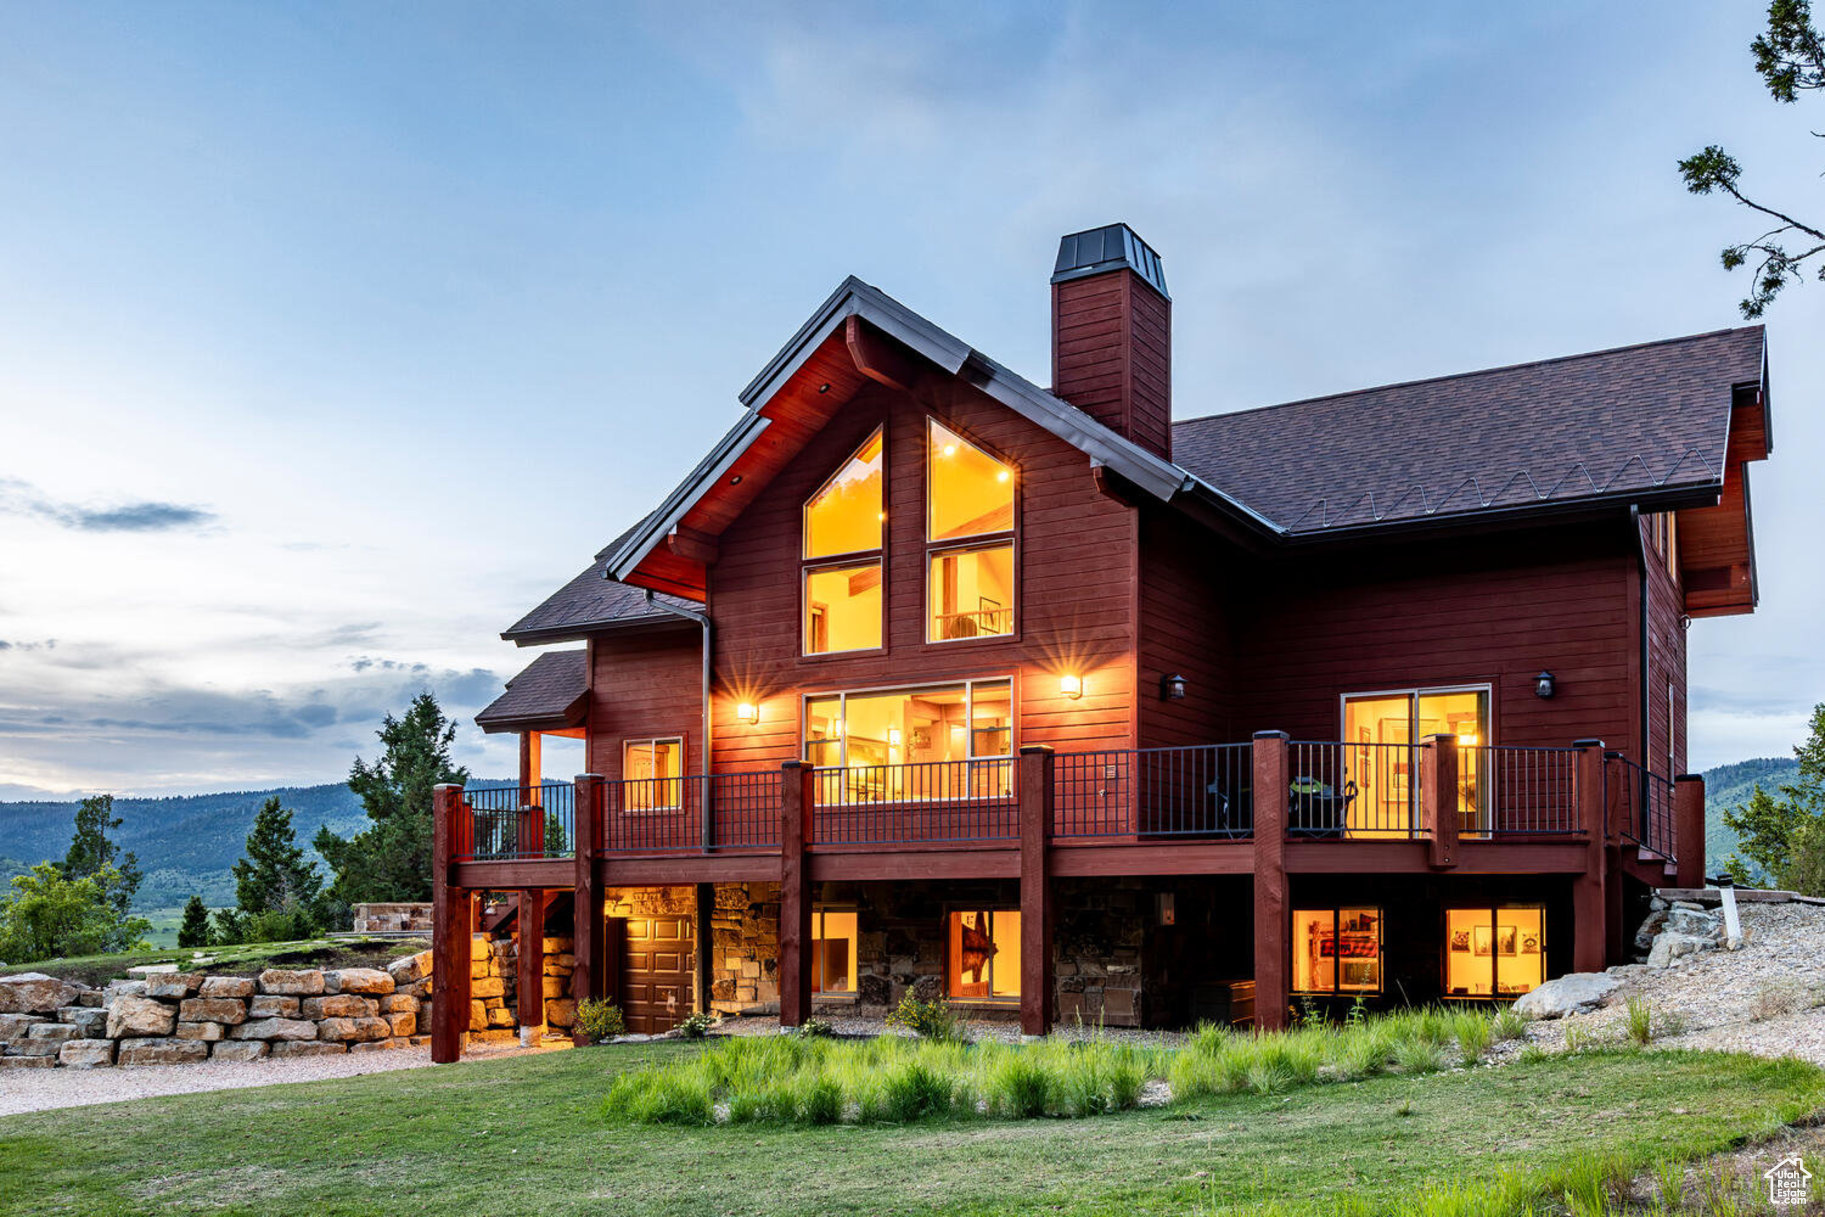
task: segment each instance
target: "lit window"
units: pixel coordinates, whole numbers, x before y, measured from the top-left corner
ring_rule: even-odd
[[[812,988],[815,993],[854,994],[857,987],[857,913],[853,910],[826,910],[814,909],[812,920]]]
[[[928,582],[931,614],[927,637],[933,642],[1010,634],[1013,628],[1014,546],[1009,543],[990,547],[931,554]]]
[[[934,542],[1011,531],[1014,527],[1014,469],[966,441],[934,419],[929,421],[928,444],[928,506],[927,539]]]
[[[816,789],[820,802],[973,797],[1006,797],[1012,790],[1012,709],[1010,680],[1000,679],[904,690],[818,696],[806,699],[804,713],[804,759],[823,771]]]
[[[1416,689],[1346,696],[1343,701],[1344,780],[1339,785],[1355,784],[1355,793],[1344,810],[1346,835],[1355,838],[1408,837],[1416,827],[1418,773],[1410,745],[1438,733],[1457,735],[1460,832],[1468,836],[1488,832],[1489,793],[1480,779],[1482,748],[1489,745],[1489,688],[1485,687]]]
[[[882,563],[878,555],[883,539],[882,432],[877,431],[803,507],[803,549],[806,560],[876,551],[874,560],[805,568],[803,575],[802,653],[815,654],[880,648],[883,636]]]
[[[1292,991],[1305,994],[1378,993],[1382,986],[1382,911],[1373,907],[1339,908],[1295,911],[1292,920]]]
[[[975,910],[950,913],[948,919],[947,994],[954,999],[979,1000],[1017,1000],[1020,995],[1020,913],[1016,910]]]
[[[1539,986],[1545,979],[1544,906],[1488,907],[1446,910],[1446,941],[1445,988],[1448,996],[1515,998]]]
[[[683,744],[680,738],[625,741],[623,751],[623,808],[630,810],[674,809],[682,805],[682,772]]]
[[[804,508],[804,557],[813,558],[881,549],[883,516],[882,433],[878,430],[813,496]]]
[[[812,654],[880,648],[882,641],[882,573],[879,561],[862,565],[808,569],[804,577],[804,653]]]

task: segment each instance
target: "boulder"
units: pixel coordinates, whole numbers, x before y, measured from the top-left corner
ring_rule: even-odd
[[[62,1007],[71,1005],[82,990],[81,986],[40,973],[30,972],[0,978],[0,1013],[51,1013]]]
[[[339,1054],[347,1052],[347,1045],[340,1042],[312,1041],[284,1041],[271,1044],[271,1057],[276,1058],[305,1057]]]
[[[17,1056],[50,1057],[54,1058],[58,1053],[62,1043],[67,1041],[45,1038],[28,1038],[15,1041],[9,1049],[10,1053]]]
[[[1714,948],[1716,942],[1709,937],[1678,933],[1668,930],[1656,936],[1646,964],[1652,969],[1664,969],[1672,965],[1673,961],[1682,957]]]
[[[1711,912],[1675,907],[1667,914],[1664,925],[1664,931],[1698,937],[1715,939],[1723,937],[1723,924],[1721,916]]]
[[[396,991],[423,999],[431,995],[433,988],[433,979],[428,976],[417,981],[397,987]]]
[[[178,1012],[172,1006],[149,997],[123,996],[114,999],[109,1007],[105,1028],[106,1037],[112,1039],[170,1036],[175,1024]]]
[[[191,1063],[206,1060],[209,1055],[209,1045],[204,1042],[163,1038],[122,1039],[118,1047],[117,1062],[120,1066],[175,1064]]]
[[[30,1028],[35,1025],[47,1021],[43,1016],[19,1013],[0,1014],[0,1048],[12,1042],[26,1038]]]
[[[302,1041],[314,1040],[317,1035],[317,1024],[309,1021],[275,1017],[247,1021],[231,1029],[229,1038],[247,1040]]]
[[[491,957],[491,949],[490,940],[484,935],[471,935],[471,961],[488,961]]]
[[[54,1068],[57,1064],[57,1058],[50,1056],[0,1056],[0,1071],[42,1068]]]
[[[409,1047],[409,1041],[405,1039],[390,1038],[386,1039],[350,1044],[348,1050],[351,1054],[387,1051]]]
[[[182,999],[195,993],[201,985],[203,978],[201,973],[185,973],[173,972],[163,974],[151,975],[146,978],[146,992],[149,997]]]
[[[390,1026],[391,1035],[397,1037],[409,1037],[417,1031],[417,1014],[409,1010],[389,1014],[384,1021]]]
[[[576,1024],[576,1000],[568,998],[548,1000],[545,1004],[546,1021],[554,1027],[569,1028]]]
[[[327,1041],[358,1041],[383,1039],[392,1033],[388,1021],[377,1017],[359,1017],[355,1018],[326,1018],[317,1023],[317,1039]]]
[[[255,996],[256,986],[253,978],[226,976],[211,976],[204,979],[198,991],[202,998],[245,999]]]
[[[330,1018],[351,1018],[374,1017],[378,1012],[378,1003],[373,999],[351,994],[337,994],[303,999],[301,1017],[314,1021]]]
[[[223,1040],[226,1035],[226,1028],[219,1022],[190,1022],[180,1021],[176,1027],[174,1037],[178,1039],[214,1042]]]
[[[505,993],[504,981],[498,977],[488,977],[471,980],[471,998],[482,999],[491,997],[498,998],[503,997]]]
[[[99,1038],[67,1040],[60,1048],[57,1059],[60,1064],[67,1067],[84,1068],[111,1066],[115,1063],[115,1041]]]
[[[471,1001],[469,1027],[473,1031],[479,1031],[484,1029],[488,1026],[486,1005],[479,1001]]]
[[[246,1041],[225,1040],[214,1043],[211,1047],[211,1059],[238,1062],[257,1060],[267,1056],[271,1050],[271,1045],[264,1041]]]
[[[79,1005],[63,1008],[58,1011],[58,1020],[80,1028],[85,1038],[101,1038],[105,1036],[105,1028],[108,1014],[106,1009]]]
[[[294,996],[258,995],[249,999],[248,1010],[249,1015],[254,1018],[297,1018],[301,1011],[301,999]]]
[[[547,976],[542,979],[542,996],[547,999],[557,998],[563,996],[567,987],[566,980],[553,976]]]
[[[105,1000],[104,1005],[111,1003],[114,998],[120,996],[147,996],[147,983],[143,980],[114,980],[109,982],[104,993]]]
[[[368,994],[379,995],[391,993],[396,989],[395,979],[385,971],[369,968],[354,968],[324,973],[325,993],[338,994]]]
[[[487,1010],[487,1022],[490,1027],[513,1027],[517,1025],[517,1019],[513,1010],[503,1007],[494,1007]]]
[[[1551,1019],[1598,1008],[1620,987],[1621,981],[1602,973],[1570,973],[1547,982],[1519,998],[1513,1005],[1517,1012],[1532,1018]]]
[[[178,1016],[181,1022],[210,1022],[234,1025],[245,1021],[247,1014],[246,1004],[237,999],[200,997],[185,1000],[180,1003]]]
[[[397,986],[415,982],[431,974],[433,965],[433,955],[430,949],[403,957],[390,963],[386,970]]]
[[[84,1007],[97,1008],[104,1007],[107,1003],[107,998],[101,990],[89,989],[78,994],[77,1005]]]
[[[418,998],[408,994],[396,993],[379,998],[380,1013],[391,1014],[404,1012],[417,1013],[421,1004]]]
[[[62,1023],[40,1023],[30,1028],[27,1034],[28,1041],[48,1041],[60,1043],[83,1037],[80,1029],[74,1025]]]
[[[269,969],[259,973],[258,986],[261,993],[297,996],[315,996],[325,993],[325,974],[320,970],[291,970]]]

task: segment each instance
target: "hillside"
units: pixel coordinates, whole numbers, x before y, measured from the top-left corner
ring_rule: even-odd
[[[1798,774],[1798,763],[1795,758],[1754,758],[1705,771],[1706,794],[1706,875],[1716,874],[1738,844],[1737,835],[1723,824],[1723,814],[1748,800],[1757,784],[1772,792],[1779,785],[1792,782]]]

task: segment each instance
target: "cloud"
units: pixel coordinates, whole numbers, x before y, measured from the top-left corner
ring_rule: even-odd
[[[77,531],[95,533],[132,532],[158,532],[200,528],[216,520],[216,513],[193,506],[149,500],[102,508],[96,508],[50,499],[28,483],[14,479],[0,479],[0,512],[39,518]]]

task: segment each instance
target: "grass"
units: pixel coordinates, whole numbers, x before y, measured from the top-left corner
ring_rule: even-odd
[[[214,962],[193,968],[208,974],[245,973],[270,967],[293,968],[344,968],[362,966],[383,966],[395,958],[427,949],[430,944],[423,939],[316,939],[289,942],[213,947],[203,953]],[[175,963],[189,971],[196,952],[191,949],[167,949],[58,959],[0,968],[0,975],[22,972],[38,972],[95,986],[105,985],[108,980],[127,976],[127,968],[148,964]]]
[[[165,1098],[0,1119],[0,1213],[113,1215],[175,1212],[359,1214],[375,1212],[676,1215],[717,1214],[1066,1214],[1071,1216],[1273,1212],[1348,1217],[1401,1213],[1506,1213],[1566,1192],[1601,1164],[1603,1176],[1716,1153],[1744,1139],[1760,1137],[1825,1105],[1825,1075],[1808,1065],[1710,1053],[1603,1051],[1509,1066],[1415,1076],[1394,1074],[1268,1093],[1205,1094],[1167,1109],[1126,1110],[1091,1120],[918,1119],[913,1122],[787,1126],[759,1105],[740,1126],[703,1127],[703,1092],[682,1084],[655,1097],[679,1117],[661,1128],[605,1119],[604,1096],[630,1071],[688,1078],[691,1071],[658,1068],[707,1055],[700,1043],[659,1043],[568,1051],[331,1081]],[[929,1079],[878,1070],[877,1103],[911,1114],[940,1095]],[[830,1084],[855,1084],[850,1077],[773,1090],[774,1102],[832,1106]],[[1034,1097],[1006,1079],[1008,1102]]]

